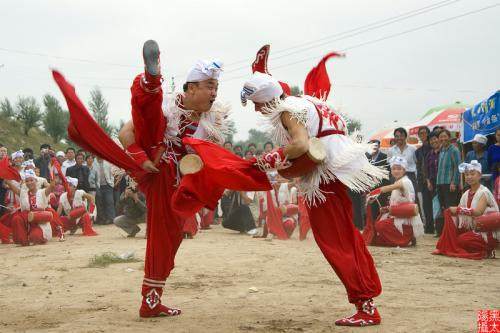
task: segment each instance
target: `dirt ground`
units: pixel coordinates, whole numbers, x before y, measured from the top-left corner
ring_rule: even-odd
[[[45,246],[20,247],[0,244],[0,332],[261,332],[474,332],[476,309],[500,309],[500,260],[472,261],[431,255],[436,239],[426,235],[414,249],[370,248],[376,262],[383,286],[383,293],[376,301],[383,318],[382,326],[368,328],[348,329],[334,326],[334,319],[354,312],[352,306],[347,302],[344,288],[324,259],[311,236],[305,242],[298,241],[296,235],[289,241],[255,239],[216,227],[198,234],[195,239],[184,241],[177,256],[176,267],[167,283],[164,300],[166,304],[181,307],[183,315],[174,318],[140,319],[138,315],[145,243],[142,232],[134,239],[127,239],[122,232],[113,226],[98,226],[99,237],[68,236],[65,244],[53,240]],[[110,251],[121,254],[133,250],[141,262],[116,264],[103,268],[88,268],[89,259],[95,255]]]

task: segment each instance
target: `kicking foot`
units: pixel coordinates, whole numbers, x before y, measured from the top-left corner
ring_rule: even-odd
[[[381,318],[376,307],[375,307],[372,299],[368,299],[370,300],[360,301],[356,304],[357,312],[351,316],[340,319],[335,322],[335,325],[340,326],[355,326],[359,327],[366,326],[379,325],[381,322]]]
[[[161,304],[159,304],[152,309],[148,306],[146,306],[143,304],[140,309],[140,317],[145,318],[157,317],[172,316],[176,316],[181,314],[181,310],[180,309],[170,308]]]
[[[160,63],[160,54],[159,47],[156,41],[152,40],[149,40],[144,43],[143,48],[143,57],[145,68],[146,75],[148,74],[151,76],[156,77],[160,76],[161,72]]]

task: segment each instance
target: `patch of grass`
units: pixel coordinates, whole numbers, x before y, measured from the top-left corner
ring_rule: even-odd
[[[93,268],[103,268],[109,266],[110,264],[123,263],[137,262],[141,261],[139,260],[134,257],[129,257],[125,259],[122,258],[115,253],[111,252],[104,252],[104,253],[97,255],[90,259],[89,263],[86,267]]]

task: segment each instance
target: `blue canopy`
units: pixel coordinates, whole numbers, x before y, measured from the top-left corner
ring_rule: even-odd
[[[472,141],[473,137],[477,134],[489,135],[494,133],[497,128],[499,128],[500,122],[500,90],[499,90],[489,98],[475,105],[471,108],[465,111],[462,116],[463,121],[462,128],[462,137],[464,143]]]

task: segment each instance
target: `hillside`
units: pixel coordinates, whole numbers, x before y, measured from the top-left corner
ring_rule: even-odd
[[[10,153],[17,150],[27,148],[32,148],[36,156],[39,152],[39,148],[42,143],[47,143],[51,145],[54,150],[64,150],[68,145],[61,143],[54,144],[52,138],[46,134],[43,130],[36,128],[31,129],[28,136],[24,135],[21,124],[16,121],[0,118],[0,143],[7,147]]]

